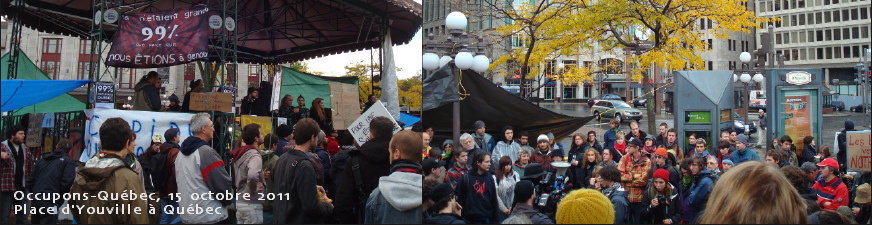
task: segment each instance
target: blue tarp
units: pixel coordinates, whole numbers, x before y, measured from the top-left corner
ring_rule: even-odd
[[[0,107],[0,111],[10,111],[43,102],[64,94],[88,83],[88,80],[2,80],[2,95],[0,95],[0,99],[2,99],[2,107]]]
[[[418,117],[408,114],[400,112],[400,120],[397,122],[401,122],[404,123],[406,127],[410,127],[421,120],[420,117]]]

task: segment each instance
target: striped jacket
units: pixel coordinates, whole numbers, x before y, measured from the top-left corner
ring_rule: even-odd
[[[848,206],[849,198],[849,192],[847,186],[842,182],[840,178],[836,177],[829,182],[822,178],[815,182],[812,188],[817,195],[817,203],[825,210],[837,210],[841,206]],[[828,206],[824,206],[826,202],[832,203]]]
[[[647,186],[648,172],[651,167],[651,162],[648,157],[643,155],[639,161],[633,161],[633,157],[630,155],[622,157],[620,163],[618,163],[618,169],[621,173],[621,180],[622,186],[628,191],[628,201],[631,203],[640,203],[643,199],[643,194]]]
[[[0,143],[0,152],[6,152],[10,157],[6,159],[0,159],[0,192],[11,192],[16,191],[15,182],[15,169],[16,165],[14,152],[12,152],[9,146],[9,139]],[[23,185],[26,186],[26,182],[31,175],[32,169],[34,165],[33,155],[23,142],[20,146],[22,147],[24,155],[24,170]]]

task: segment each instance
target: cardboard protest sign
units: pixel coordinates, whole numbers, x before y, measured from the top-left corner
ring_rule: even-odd
[[[228,93],[216,92],[211,93],[191,93],[190,104],[190,109],[194,111],[211,111],[232,112],[232,105],[233,103],[232,94]]]
[[[848,170],[864,171],[868,171],[872,170],[872,133],[868,129],[863,131],[849,131],[846,135],[847,146],[848,150],[847,155],[848,155],[847,166]]]
[[[357,143],[361,145],[368,140],[369,128],[369,124],[374,118],[379,117],[385,117],[389,119],[394,124],[394,128],[393,133],[397,133],[402,129],[395,120],[390,114],[384,105],[381,101],[377,101],[377,102],[370,107],[370,108],[354,121],[351,124],[347,129],[352,135]]]
[[[25,145],[30,148],[41,147],[43,143],[43,138],[42,134],[43,132],[42,125],[44,114],[40,113],[30,114],[29,118],[28,125],[26,132]]]
[[[331,101],[333,124],[333,128],[336,130],[344,129],[353,123],[352,122],[360,116],[359,90],[357,85],[337,82],[329,82],[330,89],[332,102]]]
[[[108,109],[97,108],[85,110],[86,120],[84,133],[85,147],[79,160],[84,163],[100,150],[100,144],[99,131],[102,124],[109,118],[119,117],[130,123],[130,127],[136,134],[136,141],[135,154],[138,155],[144,153],[146,148],[149,147],[152,141],[152,136],[156,134],[163,135],[165,131],[171,128],[178,128],[180,131],[180,140],[184,140],[193,134],[190,128],[190,119],[195,114],[183,113],[157,112]]]

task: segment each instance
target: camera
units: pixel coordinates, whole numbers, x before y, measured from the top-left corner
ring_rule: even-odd
[[[658,194],[657,196],[656,194],[656,199],[657,199],[659,204],[662,205],[666,205],[668,204],[668,200],[667,200],[666,196],[665,196],[662,194]]]

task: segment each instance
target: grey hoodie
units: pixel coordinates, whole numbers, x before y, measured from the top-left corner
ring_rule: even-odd
[[[378,187],[372,192],[366,205],[365,224],[392,224],[396,223],[419,224],[422,222],[422,186],[423,176],[420,174],[397,171],[389,175],[380,178]]]

